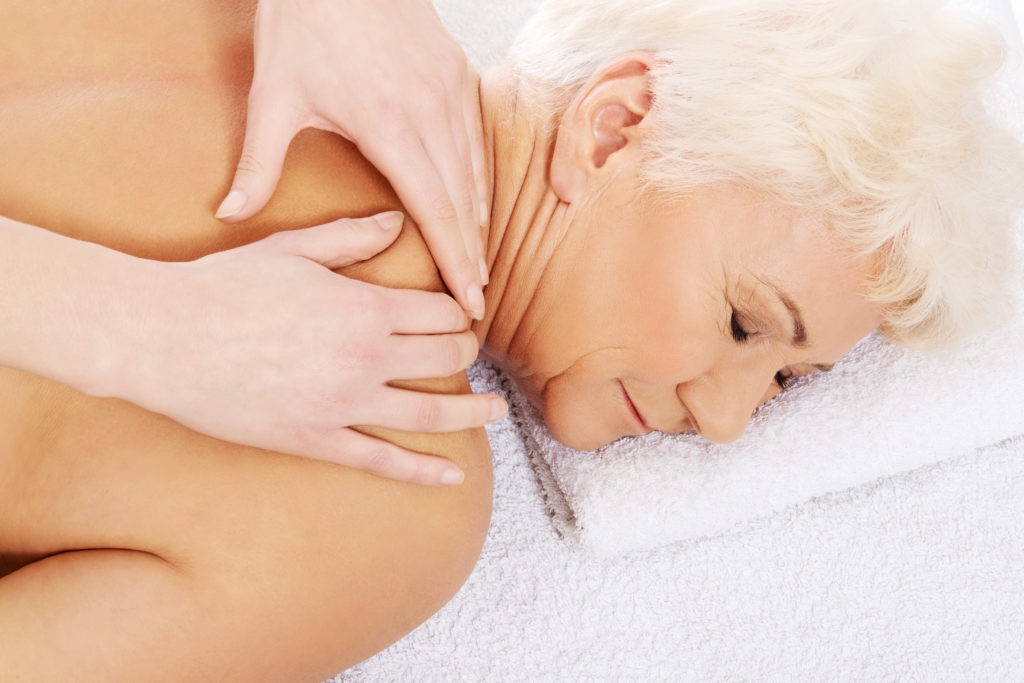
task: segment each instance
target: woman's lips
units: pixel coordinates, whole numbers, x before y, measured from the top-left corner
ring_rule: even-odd
[[[632,400],[628,392],[620,380],[619,383],[628,409],[635,421],[641,428],[643,433],[647,433],[653,431],[651,427],[646,422],[644,418]]]

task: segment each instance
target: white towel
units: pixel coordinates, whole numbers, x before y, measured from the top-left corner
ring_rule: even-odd
[[[873,337],[863,342],[831,372],[797,384],[756,414],[746,434],[736,443],[716,447],[693,435],[670,436],[658,435],[620,440],[594,453],[579,453],[558,443],[547,432],[534,409],[513,391],[514,416],[523,431],[554,523],[563,536],[600,555],[649,548],[719,532],[741,523],[801,502],[935,462],[1024,433],[1024,316],[1023,312],[1002,329],[957,352],[931,356],[896,348]],[[1024,74],[1018,36],[1009,4],[967,1],[960,3],[1002,26],[1011,46],[1011,59],[989,96],[989,108],[1019,135],[1024,129]]]

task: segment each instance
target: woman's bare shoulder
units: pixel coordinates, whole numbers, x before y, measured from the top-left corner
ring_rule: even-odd
[[[307,194],[316,187],[316,198],[331,197],[333,211],[302,217],[305,224],[342,217],[364,216],[384,211],[404,209],[385,179],[349,143],[319,131],[307,131],[296,139],[289,152],[289,162],[275,198],[268,207],[263,220],[277,222],[281,212],[294,215],[295,208],[315,206],[317,202]],[[344,276],[388,287],[438,292],[446,292],[438,269],[415,223],[407,217],[399,236],[390,247],[373,258],[338,270]],[[490,453],[483,429],[451,434],[426,434],[377,429],[365,429],[397,444],[423,452],[442,454],[461,461],[463,452]],[[446,394],[469,393],[471,389],[465,371],[452,376],[428,380],[395,382],[395,386]],[[458,464],[479,467],[482,463],[472,464],[467,461]]]

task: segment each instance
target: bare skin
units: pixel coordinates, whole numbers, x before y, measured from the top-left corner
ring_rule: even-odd
[[[442,436],[374,432],[415,450],[447,456],[467,473],[464,485],[442,491],[389,481],[343,467],[241,447],[211,439],[121,401],[92,398],[32,375],[0,368],[0,630],[0,666],[12,680],[320,680],[378,651],[419,624],[453,595],[474,565],[489,520],[491,479],[489,452],[482,429]],[[7,2],[0,31],[0,104],[5,124],[0,132],[0,215],[148,258],[182,261],[256,240],[278,230],[402,207],[381,177],[346,142],[321,132],[305,132],[293,143],[278,193],[263,214],[242,225],[224,226],[212,216],[227,187],[241,146],[252,26],[249,3],[145,3],[93,5]],[[387,285],[439,290],[442,281],[413,225],[408,225],[395,247],[344,274]],[[464,374],[426,383],[441,392],[469,392]]]
[[[450,491],[423,490],[339,468],[217,443],[124,403],[91,399],[39,379],[7,372],[0,377],[0,547],[15,572],[0,580],[0,629],[19,635],[0,644],[0,658],[30,679],[97,673],[98,680],[169,678],[288,680],[320,679],[375,652],[415,626],[452,594],[471,568],[487,526],[491,470],[481,432],[435,437],[388,434],[397,443],[449,457],[466,471],[466,483]],[[667,199],[642,193],[640,143],[655,123],[647,76],[652,55],[624,54],[594,75],[568,107],[553,138],[540,131],[543,113],[522,106],[508,72],[494,71],[482,80],[485,138],[495,189],[487,258],[492,271],[484,320],[473,326],[486,355],[506,369],[542,411],[556,438],[589,449],[628,434],[695,429],[717,442],[739,437],[755,407],[779,391],[778,376],[812,373],[834,362],[880,321],[880,311],[860,296],[871,260],[849,258],[812,216],[798,215],[751,188],[726,184]],[[255,221],[224,227],[209,216],[227,186],[240,145],[246,82],[240,77],[251,31],[244,6],[161,3],[97,9],[61,9],[51,23],[46,9],[23,3],[0,30],[12,55],[37,54],[2,71],[6,126],[0,134],[0,213],[150,258],[186,259],[251,241],[282,228],[399,208],[385,182],[351,148],[331,136],[307,132],[294,141],[275,200]],[[438,288],[441,280],[421,240],[411,228],[387,253],[345,273],[392,285]],[[464,376],[433,384],[454,391],[468,391]],[[47,26],[47,49],[38,50],[30,36]],[[768,282],[785,289],[792,307],[770,294]]]

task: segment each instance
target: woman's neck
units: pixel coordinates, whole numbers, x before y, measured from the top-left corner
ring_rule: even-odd
[[[515,364],[516,350],[529,339],[549,307],[541,284],[550,274],[548,265],[568,225],[566,205],[560,202],[548,183],[548,169],[551,151],[551,138],[542,129],[543,117],[530,116],[519,97],[516,79],[509,68],[486,72],[480,84],[485,142],[493,174],[493,193],[490,226],[485,239],[485,256],[490,273],[490,282],[485,291],[486,315],[472,327],[480,342],[482,356],[506,369]]]

